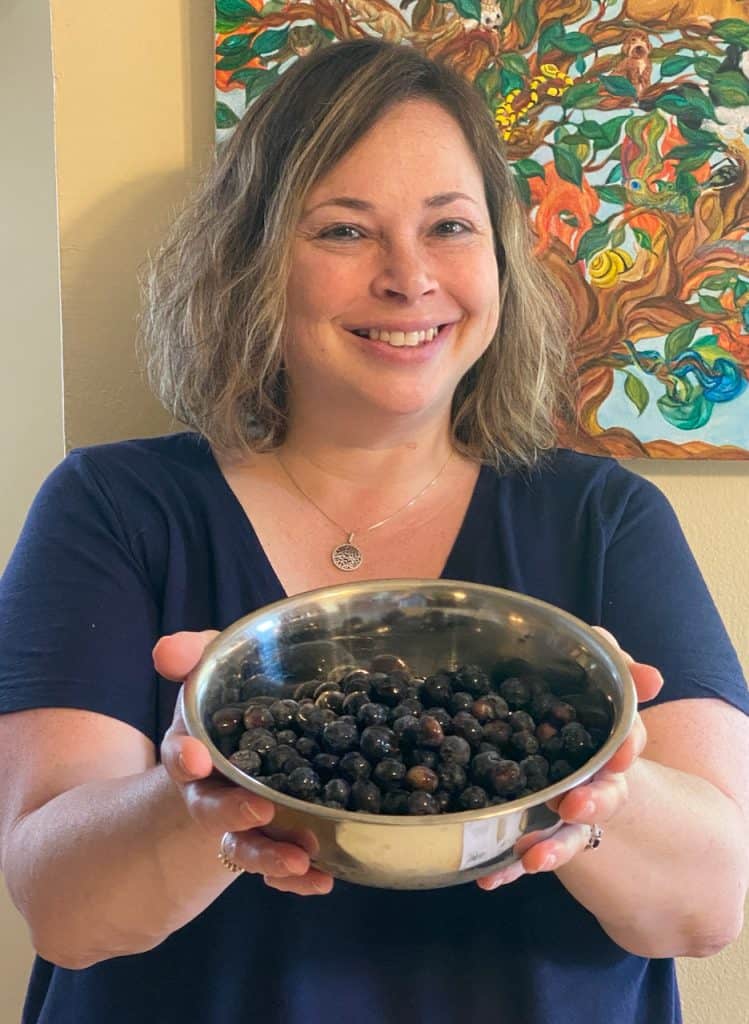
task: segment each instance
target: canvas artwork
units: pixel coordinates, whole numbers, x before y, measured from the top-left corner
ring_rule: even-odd
[[[535,234],[538,255],[572,295],[577,318],[575,357],[580,390],[575,448],[588,452],[625,457],[749,459],[749,25],[747,0],[399,0],[306,0],[284,3],[279,0],[216,0],[217,138],[227,137],[249,104],[300,56],[337,41],[372,36],[414,47],[432,57],[446,59],[481,92],[494,118]]]

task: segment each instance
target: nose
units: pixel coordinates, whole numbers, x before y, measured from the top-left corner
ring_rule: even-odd
[[[402,240],[390,242],[382,248],[378,267],[372,282],[372,292],[377,298],[399,299],[404,302],[411,303],[435,291],[438,286],[427,256],[416,242]]]

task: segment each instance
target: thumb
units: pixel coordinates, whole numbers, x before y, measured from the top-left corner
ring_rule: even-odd
[[[153,650],[153,661],[157,672],[165,678],[181,682],[198,663],[206,647],[219,633],[215,630],[205,630],[200,632],[192,632],[184,631],[163,637],[158,641]]]

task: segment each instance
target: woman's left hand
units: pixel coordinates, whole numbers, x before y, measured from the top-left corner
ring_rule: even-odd
[[[626,802],[628,795],[627,773],[645,747],[647,736],[641,717],[637,713],[633,727],[627,738],[614,755],[592,779],[549,802],[548,806],[558,814],[564,824],[547,838],[538,838],[532,834],[522,838],[516,847],[522,858],[506,868],[477,880],[478,887],[488,891],[515,880],[525,874],[555,870],[563,866],[588,845],[592,825],[603,825],[614,817]],[[635,662],[626,652],[622,652],[628,664],[637,692],[639,702],[647,701],[656,696],[664,682],[660,673],[654,666]],[[618,648],[615,638],[602,627],[593,627]]]

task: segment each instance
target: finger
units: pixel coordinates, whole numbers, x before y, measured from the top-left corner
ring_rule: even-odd
[[[273,840],[292,843],[299,846],[307,852],[310,858],[316,857],[320,851],[320,846],[317,838],[310,829],[294,830],[274,825],[271,825],[263,830],[264,835]]]
[[[160,748],[161,761],[172,779],[179,784],[184,784],[190,781],[208,777],[213,772],[213,763],[209,751],[201,741],[178,731],[180,724],[176,720],[165,735]]]
[[[201,632],[185,631],[162,637],[153,648],[153,661],[157,672],[165,678],[175,681],[182,681],[199,661],[206,647],[219,633],[214,630],[205,630]]]
[[[265,884],[281,892],[305,896],[326,895],[332,891],[334,880],[331,876],[311,868],[303,878],[263,876]]]
[[[291,843],[277,842],[258,831],[230,832],[222,842],[224,852],[229,859],[251,873],[278,878],[306,875],[310,868],[310,858],[306,851]]]
[[[605,770],[611,772],[623,772],[629,769],[645,747],[647,740],[647,732],[639,714],[635,719],[632,730],[627,738],[604,766]]]
[[[657,695],[663,686],[663,677],[658,669],[651,665],[632,661],[629,667],[637,692],[639,702],[649,701]]]
[[[589,825],[585,824],[565,824],[551,838],[533,846],[522,858],[523,869],[529,874],[555,870],[566,864],[575,856],[587,847],[591,833]]]
[[[523,876],[526,872],[523,861],[519,860],[505,868],[486,876],[477,879],[477,886],[485,891],[491,891],[502,885],[509,884],[514,881]]]
[[[274,805],[269,801],[250,793],[239,787],[218,779],[210,779],[205,781],[188,783],[183,788],[183,797],[191,816],[209,832],[220,835],[226,832],[239,832],[268,825],[272,821],[275,811]]]
[[[629,792],[626,776],[620,773],[611,773],[604,771],[598,773],[591,783],[578,787],[564,796],[556,811],[565,822],[591,824],[605,822],[611,819],[621,808],[628,798]]]

